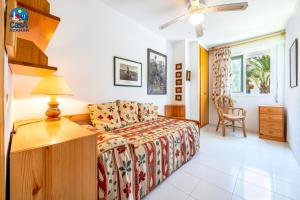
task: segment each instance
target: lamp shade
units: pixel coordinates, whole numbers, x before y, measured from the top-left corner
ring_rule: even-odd
[[[31,93],[32,94],[55,95],[72,95],[72,91],[71,90],[64,79],[60,76],[51,75],[41,80],[33,90]]]

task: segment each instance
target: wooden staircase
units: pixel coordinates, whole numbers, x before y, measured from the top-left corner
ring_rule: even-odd
[[[57,71],[57,67],[48,66],[48,56],[44,53],[60,21],[60,18],[50,14],[50,5],[47,0],[8,0],[7,3],[6,28],[6,49],[8,54],[9,60],[9,65],[11,70],[13,74],[32,76],[47,76],[52,74]],[[9,14],[12,9],[17,7],[20,7],[25,9],[27,11],[29,18],[28,22],[29,32],[11,32],[9,25],[10,23]]]

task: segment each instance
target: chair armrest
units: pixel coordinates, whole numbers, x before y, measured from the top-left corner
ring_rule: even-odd
[[[243,114],[241,115],[246,116],[246,110],[243,108],[229,107],[228,109],[232,110],[232,114],[235,110],[238,110],[238,114],[240,114],[241,111],[242,113]]]

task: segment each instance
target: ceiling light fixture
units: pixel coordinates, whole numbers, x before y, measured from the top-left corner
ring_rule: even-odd
[[[196,13],[198,14],[193,14],[189,19],[190,24],[194,25],[198,25],[203,23],[204,19],[204,15],[201,13]]]

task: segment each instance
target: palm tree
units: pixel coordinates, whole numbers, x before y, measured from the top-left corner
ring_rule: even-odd
[[[261,56],[250,58],[247,61],[247,72],[246,70],[247,76],[247,82],[248,84],[251,80],[252,81],[256,84],[259,89],[261,94],[271,93],[270,92],[270,55],[264,55],[262,56]]]

